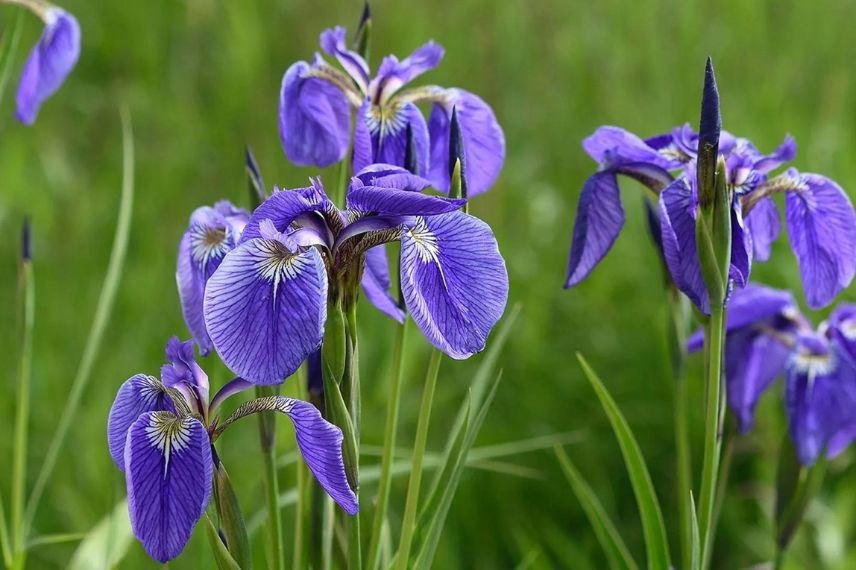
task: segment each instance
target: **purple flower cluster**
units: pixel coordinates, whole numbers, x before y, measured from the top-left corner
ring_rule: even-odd
[[[797,146],[790,136],[771,154],[763,154],[748,140],[723,131],[719,140],[719,154],[725,157],[728,181],[734,193],[732,205],[732,249],[729,275],[732,285],[743,287],[748,283],[753,260],[766,261],[770,256],[771,245],[779,236],[781,229],[779,213],[773,197],[785,193],[785,221],[790,241],[798,262],[807,301],[812,308],[826,307],[852,280],[856,271],[856,216],[849,198],[835,182],[821,175],[801,173],[792,168],[774,176],[773,171],[794,158]],[[711,310],[696,251],[696,223],[698,200],[696,173],[698,136],[688,124],[667,133],[644,140],[618,127],[601,127],[583,142],[583,148],[600,166],[599,171],[587,180],[580,195],[565,287],[572,287],[584,279],[608,252],[623,226],[624,218],[617,178],[620,174],[635,179],[653,192],[658,198],[662,252],[675,285],[706,314]]]
[[[831,314],[828,320],[816,328],[801,314],[791,293],[753,284],[734,292],[730,302],[726,328],[725,371],[729,406],[738,418],[741,431],[748,431],[753,424],[755,407],[760,397],[783,372],[785,376],[785,397],[790,431],[800,462],[810,466],[823,454],[831,458],[842,452],[856,437],[856,305],[842,303]],[[701,350],[704,336],[700,331],[688,340],[689,351]]]
[[[310,187],[276,191],[250,215],[225,203],[195,211],[180,246],[177,275],[186,321],[204,353],[213,346],[231,371],[257,384],[278,384],[295,371],[303,361],[321,347],[330,288],[342,292],[362,282],[368,297],[379,309],[401,321],[405,314],[391,294],[386,242],[401,241],[399,272],[404,304],[429,342],[453,358],[466,358],[484,348],[488,334],[504,312],[508,290],[507,272],[492,232],[484,222],[459,210],[466,201],[423,193],[430,182],[392,165],[373,165],[358,173],[349,184],[346,211],[340,211],[328,198],[319,179],[313,180]]]
[[[226,398],[254,385],[239,377],[224,386],[209,403],[208,377],[195,361],[193,341],[181,342],[174,336],[166,345],[167,365],[162,366],[160,379],[137,373],[122,384],[111,408],[108,421],[108,443],[113,460],[126,477],[129,512],[133,531],[151,557],[164,563],[179,554],[187,543],[195,525],[202,516],[211,497],[213,475],[218,462],[212,443],[228,425],[243,416],[257,411],[272,410],[286,414],[294,424],[298,446],[307,464],[319,483],[347,513],[354,514],[358,511],[357,500],[346,479],[341,448],[342,434],[340,429],[326,421],[312,404],[280,396],[269,398],[264,408],[237,411],[221,424],[218,413],[219,407]]]
[[[416,167],[413,173],[427,178],[434,187],[448,192],[450,181],[448,162],[452,111],[456,110],[464,141],[464,161],[468,167],[467,182],[470,196],[486,191],[493,183],[501,170],[505,156],[504,135],[491,108],[479,97],[462,89],[431,86],[403,89],[418,76],[436,67],[444,55],[443,47],[433,42],[427,42],[402,61],[392,55],[385,57],[373,77],[366,61],[357,53],[346,47],[344,27],[324,30],[320,38],[321,50],[337,59],[343,70],[335,68],[318,53],[311,64],[301,61],[292,65],[284,76],[280,100],[280,129],[283,146],[288,159],[299,165],[327,166],[345,158],[351,145],[351,116],[356,116],[353,140],[353,171],[357,172],[372,164],[381,163],[404,167],[409,130],[412,134]],[[417,105],[423,103],[432,104],[432,110],[427,123]]]

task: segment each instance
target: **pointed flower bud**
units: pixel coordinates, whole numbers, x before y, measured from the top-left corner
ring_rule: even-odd
[[[22,229],[21,240],[21,258],[24,263],[32,261],[32,252],[31,229],[29,218],[25,218]]]
[[[406,140],[404,160],[404,167],[413,174],[419,175],[418,166],[417,154],[413,135],[413,131],[410,123],[408,123],[406,130]]]
[[[463,135],[460,126],[457,113],[457,108],[453,108],[450,123],[449,154],[449,171],[451,180],[450,191],[450,196],[454,198],[467,198],[467,190],[465,168]]]
[[[719,96],[712,64],[712,60],[708,57],[706,65],[704,85],[702,96],[701,115],[699,129],[697,170],[699,199],[699,205],[704,208],[713,201],[714,175],[718,154],[719,141],[721,128],[721,120]]]
[[[245,151],[246,168],[248,179],[251,206],[254,209],[259,205],[266,200],[267,196],[266,188],[263,181],[260,170],[251,148],[247,144]]]
[[[370,4],[366,0],[364,7],[358,28],[357,28],[353,44],[353,49],[362,57],[367,60],[369,55],[371,26],[372,26]]]

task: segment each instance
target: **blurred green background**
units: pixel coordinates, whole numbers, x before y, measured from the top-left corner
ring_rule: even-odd
[[[501,359],[504,377],[477,446],[574,431],[581,437],[567,450],[599,495],[639,560],[644,554],[637,510],[613,434],[574,358],[576,350],[586,355],[614,395],[641,441],[677,547],[671,384],[664,340],[665,306],[659,262],[648,239],[639,185],[622,182],[627,224],[611,254],[585,283],[570,292],[561,289],[579,189],[596,166],[582,151],[579,142],[601,124],[618,124],[646,137],[697,118],[704,57],[713,55],[722,97],[724,127],[771,151],[789,131],[800,144],[795,167],[831,176],[856,197],[856,43],[850,41],[856,3],[849,1],[622,2],[439,0],[428,2],[374,2],[373,65],[387,52],[403,56],[432,37],[447,48],[445,61],[419,82],[463,87],[491,103],[507,135],[507,162],[497,186],[472,204],[472,211],[493,225],[510,272],[510,303],[524,307]],[[106,453],[106,415],[120,382],[136,372],[157,373],[169,335],[187,337],[174,284],[175,250],[192,209],[222,199],[245,200],[244,144],[252,145],[268,184],[297,187],[317,171],[290,166],[281,149],[277,124],[278,91],[284,70],[295,60],[312,58],[321,30],[340,23],[354,30],[362,7],[357,1],[321,0],[298,2],[188,0],[120,2],[68,0],[62,4],[78,17],[84,34],[81,61],[59,93],[46,103],[33,129],[13,121],[13,91],[8,91],[0,109],[0,339],[5,368],[0,393],[0,488],[7,498],[14,412],[16,276],[19,231],[24,215],[33,218],[37,296],[29,472],[39,467],[77,367],[103,279],[115,226],[121,178],[120,105],[131,110],[136,146],[136,195],[129,254],[113,317],[81,409],[35,521],[37,533],[84,533],[100,520],[124,494],[124,480]],[[550,450],[510,458],[524,470],[467,470],[453,506],[436,561],[436,568],[604,568],[605,559]],[[739,440],[714,557],[716,568],[745,568],[772,558],[771,517],[775,460],[785,427],[780,384],[763,399],[755,431]],[[856,564],[856,480],[852,477],[855,453],[847,452],[835,462],[789,557],[790,568],[853,568]],[[361,310],[365,445],[381,445],[393,323],[366,305]],[[264,508],[255,421],[232,431],[221,451],[247,515]],[[478,360],[442,363],[429,446],[439,451]],[[411,442],[429,348],[414,329],[408,348],[400,442]],[[756,264],[754,279],[802,293],[796,263],[783,235],[769,264]],[[31,568],[63,568],[75,545],[66,544],[35,548],[30,556]],[[700,356],[691,365],[695,459],[700,459],[702,401]],[[201,530],[172,568],[211,568],[207,543]],[[40,22],[28,15],[16,70],[40,31]],[[121,567],[155,567],[135,541]],[[211,357],[204,365],[217,387],[228,379],[228,372]],[[401,517],[405,480],[393,488],[392,520]],[[281,421],[280,451],[293,450],[291,428]],[[14,10],[0,5],[0,30],[9,30]],[[256,534],[254,544],[261,557],[264,535]],[[282,474],[286,487],[293,481],[293,468]],[[853,286],[841,298],[856,299]]]

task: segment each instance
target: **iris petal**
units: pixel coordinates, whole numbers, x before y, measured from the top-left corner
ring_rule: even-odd
[[[361,107],[357,119],[353,167],[357,172],[374,163],[381,163],[404,167],[407,144],[407,130],[410,126],[417,167],[415,174],[427,174],[429,155],[429,136],[428,127],[420,110],[410,101],[397,106],[384,108],[366,103]]]
[[[452,213],[417,219],[406,228],[401,239],[400,273],[402,282],[402,290],[408,310],[424,335],[433,345],[453,358],[462,359],[483,350],[489,332],[502,315],[507,301],[508,279],[505,264],[499,252],[494,235],[487,224],[462,212]]]
[[[368,249],[365,255],[365,268],[362,279],[362,286],[368,300],[382,312],[401,323],[405,321],[405,313],[398,305],[391,292],[391,283],[389,273],[389,266],[385,244]]]
[[[199,420],[192,418],[181,419],[168,412],[151,412],[141,415],[128,430],[125,452],[126,475],[129,514],[133,531],[151,557],[163,563],[176,557],[185,547],[197,522],[202,516],[211,496],[213,468],[210,440],[207,431]]]
[[[849,198],[835,182],[822,176],[814,174],[801,174],[797,189],[786,194],[786,221],[789,237],[800,266],[800,271],[808,304],[811,308],[822,308],[829,304],[837,294],[849,285],[856,271],[856,216]],[[792,170],[788,176],[798,176]]]
[[[255,210],[247,223],[239,240],[239,244],[261,237],[260,225],[266,220],[270,220],[277,231],[286,232],[291,224],[302,214],[322,210],[325,205],[326,197],[315,186],[295,189],[281,190],[275,189],[272,195]]]
[[[361,89],[364,94],[367,90],[369,77],[369,69],[367,64],[363,58],[357,53],[347,48],[346,43],[346,31],[344,27],[338,26],[335,28],[324,30],[320,37],[320,45],[325,52],[336,57],[339,62],[342,66]]]
[[[207,355],[212,347],[204,322],[203,309],[203,298],[205,285],[226,254],[233,249],[249,217],[245,210],[235,208],[230,202],[220,202],[213,208],[207,206],[199,208],[191,215],[189,226],[183,235],[179,246],[177,258],[176,278],[184,319],[203,355]]]
[[[752,237],[755,258],[760,261],[767,261],[770,256],[772,243],[779,238],[781,230],[781,224],[777,207],[773,199],[766,196],[757,202],[745,219],[746,225]]]
[[[783,371],[791,351],[777,339],[750,329],[742,329],[738,332],[727,337],[725,352],[725,369],[727,385],[727,394],[729,405],[738,418],[741,432],[746,432],[752,427],[754,420],[754,411],[760,397]]]
[[[125,381],[121,386],[111,407],[108,418],[108,442],[111,456],[121,472],[125,470],[124,453],[127,434],[130,427],[141,415],[147,412],[168,410],[172,408],[163,384],[156,378],[138,373]]]
[[[709,300],[699,264],[696,246],[694,205],[691,190],[685,178],[680,178],[664,190],[660,195],[660,216],[664,257],[675,285],[698,307],[707,315],[710,311]]]
[[[823,451],[831,458],[842,452],[856,437],[856,420],[852,410],[856,408],[856,367],[851,359],[841,353],[841,348],[833,342],[827,355],[813,353],[809,347],[798,346],[798,352],[789,365],[786,383],[786,402],[791,437],[795,444],[800,462],[807,466],[813,465]]]
[[[229,253],[208,283],[204,302],[206,323],[214,345],[225,364],[237,375],[257,384],[273,384],[281,382],[295,371],[306,357],[320,346],[326,317],[327,273],[320,255],[314,247],[302,252],[291,252],[279,241],[272,239],[251,239]]]
[[[31,125],[36,119],[40,107],[45,100],[58,90],[79,59],[81,34],[78,22],[71,14],[55,7],[48,10],[45,17],[46,25],[39,40],[30,53],[23,68],[16,96],[16,117],[24,124]]]
[[[573,237],[565,287],[569,288],[575,286],[588,276],[594,268],[610,250],[624,224],[624,211],[621,203],[616,174],[605,171],[594,174],[587,180],[580,195],[574,228]]]
[[[290,161],[298,165],[325,167],[342,160],[346,155],[350,142],[350,106],[346,96],[339,87],[325,80],[310,75],[311,67],[305,62],[296,62],[287,71],[283,79],[280,98],[279,121],[281,139],[285,153]]]
[[[505,160],[505,141],[504,134],[491,107],[478,96],[461,89],[445,89],[438,101],[433,106],[428,125],[431,146],[429,178],[437,189],[448,191],[450,186],[449,163],[449,148],[451,132],[451,116],[455,108],[463,139],[465,171],[468,192],[469,196],[475,196],[488,190],[498,177]]]

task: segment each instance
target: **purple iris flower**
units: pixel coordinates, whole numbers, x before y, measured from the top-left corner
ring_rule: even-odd
[[[376,278],[389,272],[382,244],[400,240],[400,285],[406,307],[428,341],[451,357],[461,359],[483,350],[488,335],[504,311],[508,290],[507,272],[492,231],[484,222],[459,210],[466,201],[422,193],[430,182],[396,166],[377,164],[360,171],[350,182],[346,211],[339,211],[326,195],[319,179],[309,187],[290,190],[277,190],[253,212],[235,248],[227,254],[205,286],[204,317],[207,331],[220,357],[233,372],[257,384],[276,384],[292,374],[305,359],[320,348],[324,332],[329,291],[331,300],[354,293],[362,278],[370,301],[394,316],[402,316],[389,294],[389,280]],[[375,269],[363,273],[364,267],[371,264]]]
[[[784,372],[786,382],[785,391],[790,433],[802,464],[811,466],[823,452],[830,458],[842,452],[856,436],[856,312],[856,305],[843,304],[835,309],[827,321],[814,330],[808,320],[801,315],[790,293],[757,285],[752,284],[734,292],[729,306],[726,335],[725,370],[729,405],[738,418],[741,431],[746,431],[752,427],[755,406],[763,392]],[[689,339],[688,348],[692,351],[701,350],[704,336],[699,332]]]
[[[748,281],[753,260],[767,261],[771,245],[780,235],[779,213],[772,196],[785,192],[786,223],[790,240],[798,261],[808,305],[814,308],[826,306],[851,282],[856,271],[856,216],[849,198],[835,182],[818,174],[802,174],[792,169],[772,178],[769,173],[795,157],[796,145],[790,135],[772,154],[764,155],[748,140],[722,130],[718,150],[726,159],[728,181],[734,191],[732,215],[732,260],[730,274],[732,284],[742,288]],[[663,254],[674,282],[702,311],[709,312],[709,303],[696,252],[695,223],[697,212],[696,164],[698,136],[688,124],[665,134],[644,140],[618,127],[602,127],[583,142],[583,147],[600,165],[600,170],[587,180],[580,195],[565,287],[572,287],[584,280],[611,248],[625,222],[617,180],[618,174],[634,178],[658,196]]]
[[[215,469],[218,460],[212,445],[226,427],[241,417],[260,411],[278,411],[287,415],[294,424],[298,446],[309,468],[325,491],[351,516],[358,512],[357,500],[346,479],[341,447],[343,437],[339,428],[325,421],[313,404],[281,396],[253,400],[240,407],[225,421],[219,422],[218,409],[226,398],[253,385],[240,377],[225,385],[208,405],[208,377],[194,361],[193,341],[181,342],[174,336],[167,344],[166,356],[169,363],[161,369],[161,380],[142,374],[134,375],[122,384],[112,405],[108,421],[108,443],[112,458],[126,477],[129,513],[133,531],[151,557],[161,562],[175,558],[184,548],[210,500]]]
[[[203,300],[205,285],[210,277],[219,266],[226,254],[234,248],[249,218],[249,212],[236,207],[227,201],[220,201],[212,207],[200,207],[192,213],[188,228],[181,239],[178,251],[176,277],[184,318],[202,354],[207,355],[213,346],[206,330],[203,314]]]
[[[283,146],[288,159],[299,165],[327,166],[344,159],[350,147],[352,111],[356,113],[352,169],[357,172],[374,163],[384,163],[405,167],[408,126],[412,134],[416,169],[414,173],[429,179],[436,188],[448,192],[450,183],[448,164],[452,110],[456,109],[464,141],[469,195],[475,195],[487,190],[499,174],[505,158],[504,134],[491,108],[480,97],[461,89],[426,86],[402,90],[415,78],[439,65],[444,53],[443,48],[434,42],[427,42],[402,61],[391,55],[384,58],[374,77],[363,57],[346,47],[345,28],[337,27],[321,33],[320,43],[324,52],[337,59],[344,72],[330,65],[317,53],[312,64],[302,61],[292,64],[284,76],[280,100],[280,129]],[[427,123],[417,105],[423,103],[432,104],[432,109]]]
[[[76,63],[79,57],[81,35],[78,22],[71,14],[57,7],[53,6],[36,11],[46,24],[41,36],[29,55],[23,68],[16,96],[16,116],[23,124],[32,125],[36,119],[40,107],[45,100],[57,91]]]

